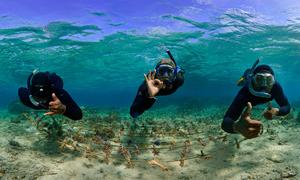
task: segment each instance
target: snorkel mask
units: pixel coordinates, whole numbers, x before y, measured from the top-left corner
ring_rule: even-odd
[[[165,60],[166,61],[164,63],[162,59],[162,63],[158,64],[155,69],[156,70],[156,74],[157,78],[161,80],[168,85],[169,84],[170,84],[174,81],[175,81],[177,74],[181,69],[180,68],[176,63],[170,51],[168,50],[166,51],[169,56],[171,61]]]
[[[174,67],[170,66],[172,65],[164,64],[159,65],[156,69],[156,74],[158,78],[162,80],[169,79],[174,79]]]
[[[263,65],[257,66],[260,60],[258,59],[257,59],[250,69],[247,69],[237,83],[238,86],[248,86],[248,88],[251,94],[258,97],[267,98],[271,98],[271,96],[270,92],[272,88],[275,83],[274,73],[270,66],[266,65]]]
[[[273,86],[275,83],[275,79],[273,70],[268,66],[266,65],[261,65],[256,68],[251,76],[251,78],[249,81],[249,90],[252,95],[259,97],[267,98],[271,98],[271,96],[270,91],[271,91]]]
[[[255,87],[259,90],[267,89],[271,89],[273,86],[275,82],[274,76],[272,74],[268,73],[259,73],[255,74],[253,78],[253,83],[257,86]]]
[[[39,72],[36,69],[31,75],[28,81],[28,87],[30,94],[30,96],[29,97],[31,102],[36,106],[46,104],[51,101],[52,97],[53,88],[52,87],[49,75],[49,73]]]

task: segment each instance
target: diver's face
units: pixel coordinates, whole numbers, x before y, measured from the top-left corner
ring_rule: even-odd
[[[269,93],[272,89],[275,82],[274,76],[272,74],[268,73],[258,73],[254,76],[253,81],[254,87],[256,91],[265,92]]]
[[[163,64],[159,66],[156,70],[156,75],[159,80],[164,81],[172,80],[174,77],[174,68],[172,66],[165,64]]]

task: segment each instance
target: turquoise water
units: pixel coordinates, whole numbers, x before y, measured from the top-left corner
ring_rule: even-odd
[[[300,31],[299,33],[300,20],[296,18],[281,23],[277,23],[256,13],[237,8],[233,8],[218,13],[208,20],[194,20],[183,15],[163,14],[156,19],[161,26],[156,25],[146,28],[139,28],[139,24],[131,26],[130,22],[114,22],[108,21],[109,13],[92,12],[95,23],[78,23],[59,19],[44,24],[23,22],[12,25],[9,23],[15,18],[3,15],[0,19],[1,24],[0,31],[0,81],[1,107],[5,107],[17,97],[17,88],[26,85],[26,80],[29,74],[36,68],[42,71],[54,71],[64,79],[65,87],[80,105],[89,106],[130,107],[139,85],[143,80],[143,74],[154,68],[155,64],[162,58],[168,57],[164,51],[166,47],[171,50],[178,64],[185,68],[185,84],[172,96],[161,98],[161,104],[168,103],[182,103],[181,99],[192,98],[206,99],[205,98],[222,99],[222,103],[229,104],[239,89],[235,84],[246,68],[250,67],[256,58],[260,58],[263,64],[267,64],[274,68],[278,81],[282,84],[287,95],[292,102],[297,102],[299,98],[300,83],[298,71],[300,67],[299,54]],[[149,17],[144,23],[149,23]],[[100,22],[106,25],[99,25]],[[107,30],[108,25],[111,31]],[[141,19],[137,20],[142,23]]]
[[[162,179],[217,179],[277,179],[298,177],[299,164],[300,100],[299,56],[300,48],[300,8],[298,0],[173,0],[113,0],[109,1],[89,0],[40,1],[36,0],[3,0],[0,4],[0,98],[0,179]],[[265,105],[254,107],[251,117],[262,122],[260,137],[246,140],[242,135],[227,134],[220,127],[225,112],[240,88],[235,84],[245,70],[251,66],[257,58],[274,69],[276,78],[280,83],[293,107],[289,116],[277,117],[272,121],[266,120],[262,115]],[[44,111],[33,111],[24,108],[18,100],[17,91],[19,87],[26,86],[27,77],[34,70],[55,72],[64,79],[64,87],[82,108],[84,116],[81,121],[73,121],[64,116],[43,116]],[[158,61],[169,56],[165,52],[166,48],[170,49],[177,62],[185,71],[185,83],[173,95],[160,97],[154,106],[135,121],[129,116],[129,110],[138,88],[144,79],[143,74],[153,69]],[[155,160],[170,169],[166,172],[149,164]],[[133,161],[134,167],[128,163]]]

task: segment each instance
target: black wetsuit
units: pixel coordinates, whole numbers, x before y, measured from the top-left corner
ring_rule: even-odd
[[[140,86],[139,88],[136,96],[133,103],[132,104],[130,110],[130,115],[134,118],[138,117],[140,115],[145,111],[152,107],[156,100],[155,98],[148,98],[148,91],[147,86],[145,80]],[[175,81],[170,85],[173,87],[160,90],[157,96],[169,95],[175,92],[179,87],[183,85],[184,81],[183,73],[181,72],[179,72],[176,77]]]
[[[66,110],[64,114],[65,116],[73,120],[80,120],[82,117],[82,112],[80,108],[71,97],[68,93],[67,91],[66,91],[62,88],[54,87],[53,93],[55,93],[55,94],[62,103],[63,104],[66,106]],[[24,105],[36,110],[41,109],[48,109],[49,103],[49,102],[37,106],[32,103],[29,97],[30,95],[29,89],[22,87],[20,89],[19,87],[18,93],[20,100]],[[52,74],[51,75],[51,80],[54,81],[59,82],[59,83],[55,83],[53,84],[61,87],[62,87],[62,85],[58,85],[56,84],[62,83],[62,82],[61,78],[54,73]]]
[[[276,82],[273,87],[270,94],[271,94],[271,98],[267,98],[257,97],[253,95],[249,92],[248,86],[245,86],[241,89],[229,108],[226,113],[223,120],[222,125],[222,129],[227,132],[230,133],[234,133],[233,128],[234,121],[235,121],[239,118],[247,104],[247,102],[249,102],[254,106],[261,104],[263,104],[273,100],[274,98],[280,107],[279,111],[278,116],[283,116],[289,113],[291,108],[287,98],[284,94],[283,90],[281,86],[278,82]]]

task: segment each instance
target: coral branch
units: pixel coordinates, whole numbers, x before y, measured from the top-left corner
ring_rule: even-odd
[[[157,159],[153,159],[153,160],[148,161],[148,165],[149,164],[152,166],[157,166],[163,171],[168,171],[168,168],[160,163]]]

